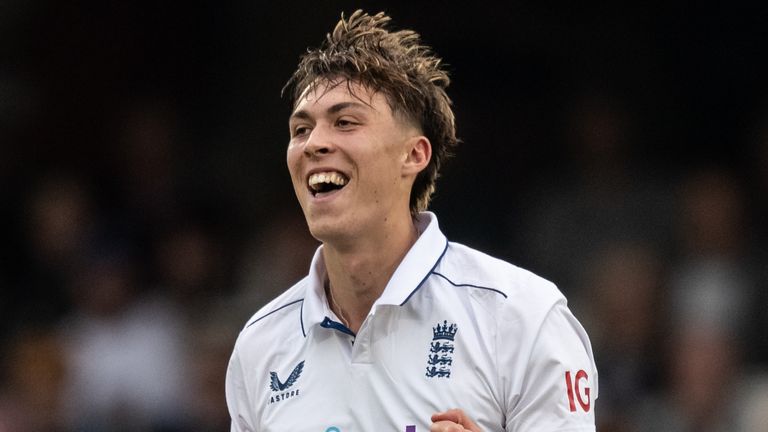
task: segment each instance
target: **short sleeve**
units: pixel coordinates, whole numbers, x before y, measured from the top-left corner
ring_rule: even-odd
[[[519,384],[519,392],[514,392],[513,400],[508,401],[507,423],[506,428],[507,432],[538,431],[595,431],[594,404],[598,394],[597,372],[589,340],[585,331],[561,299],[555,303],[546,315],[530,348],[530,354],[523,370],[524,375]]]
[[[235,348],[229,363],[226,375],[225,388],[226,400],[229,412],[232,420],[231,425],[231,432],[255,432],[256,430],[250,421],[248,398],[237,348]]]

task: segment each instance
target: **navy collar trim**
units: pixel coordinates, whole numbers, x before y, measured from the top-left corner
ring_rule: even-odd
[[[441,261],[447,251],[449,244],[446,239],[445,246],[443,251],[434,264],[421,281],[416,287],[406,298],[400,305],[401,306],[407,303],[412,296],[420,289],[429,276],[433,273],[435,269]]]

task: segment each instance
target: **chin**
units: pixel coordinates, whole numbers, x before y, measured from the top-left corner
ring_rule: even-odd
[[[333,220],[328,220],[316,221],[307,220],[307,224],[311,235],[320,242],[332,241],[333,239],[337,239],[345,235],[349,232],[349,227],[337,218]]]
[[[365,230],[364,225],[353,219],[335,217],[337,218],[330,218],[320,221],[308,221],[309,230],[312,236],[319,241],[325,244],[334,245],[341,247],[352,245],[359,241]]]

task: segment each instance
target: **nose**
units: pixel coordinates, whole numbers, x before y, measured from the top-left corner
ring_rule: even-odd
[[[304,154],[310,157],[316,157],[333,152],[334,146],[332,139],[322,126],[318,125],[311,132],[305,143]]]

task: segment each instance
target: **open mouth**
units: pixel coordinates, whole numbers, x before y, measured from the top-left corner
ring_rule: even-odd
[[[318,196],[318,194],[324,194],[339,190],[346,186],[350,179],[340,172],[330,171],[332,172],[320,172],[310,175],[308,179],[308,187],[313,196]]]

